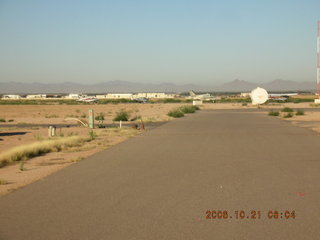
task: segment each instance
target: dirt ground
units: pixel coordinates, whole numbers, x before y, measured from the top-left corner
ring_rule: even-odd
[[[66,118],[76,118],[85,119],[87,118],[89,109],[93,109],[95,114],[104,113],[105,115],[105,123],[112,123],[112,119],[116,116],[116,113],[122,110],[129,111],[131,119],[137,116],[141,116],[144,121],[166,121],[170,119],[167,115],[167,112],[174,108],[186,104],[140,104],[131,103],[127,104],[113,104],[99,105],[95,104],[87,105],[0,105],[0,118],[6,119],[6,122],[1,124],[37,124],[66,124],[68,123],[73,124],[77,121],[67,121]],[[8,122],[9,120],[13,120],[12,122]]]
[[[96,153],[102,150],[126,140],[142,132],[139,130],[127,127],[127,128],[96,129],[93,131],[97,134],[97,138],[81,146],[71,147],[58,152],[52,152],[27,160],[24,165],[25,171],[20,171],[20,163],[10,165],[0,168],[0,180],[3,182],[0,185],[0,195],[3,195],[49,175],[71,164],[75,163]],[[11,148],[9,147],[17,146],[21,143],[26,144],[48,139],[48,137],[44,137],[47,130],[42,128],[35,130],[18,130],[22,132],[25,131],[24,138],[14,135],[6,137],[0,137],[5,140],[0,142],[1,152]],[[66,136],[75,135],[87,137],[89,130],[83,127],[75,127],[71,128],[65,128],[61,131]],[[9,131],[5,131],[5,134],[16,133],[17,130],[11,130]]]

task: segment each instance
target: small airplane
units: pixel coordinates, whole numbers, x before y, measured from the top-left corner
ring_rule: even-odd
[[[197,95],[194,91],[191,91],[189,92],[190,96],[189,98],[196,100],[204,100],[208,101],[211,100],[215,100],[215,98],[210,94],[209,93]]]
[[[95,102],[99,100],[95,97],[85,96],[80,97],[77,101],[82,102]]]
[[[144,97],[141,97],[132,99],[134,101],[138,103],[147,103],[149,99]]]
[[[298,93],[278,93],[276,94],[269,94],[269,99],[274,100],[282,101],[286,101],[289,97],[298,95]]]

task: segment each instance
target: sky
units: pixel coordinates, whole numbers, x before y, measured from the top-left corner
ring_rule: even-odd
[[[46,83],[74,82],[86,84],[117,80],[146,83],[162,83],[216,85],[239,79],[258,83],[280,79],[298,81],[316,81],[316,46],[317,22],[320,18],[320,0],[270,0],[266,1],[250,0],[157,0],[106,0],[102,1],[62,0],[49,1],[37,0],[0,0],[0,82],[39,82]]]

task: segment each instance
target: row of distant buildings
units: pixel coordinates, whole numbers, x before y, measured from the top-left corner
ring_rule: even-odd
[[[91,95],[89,96],[95,97],[98,99],[133,99],[138,98],[159,99],[174,98],[178,96],[176,94],[160,93],[107,93],[109,94],[105,94]],[[4,95],[3,94],[2,99],[50,99],[54,98],[69,99],[79,99],[88,95],[71,93],[71,94],[66,95],[52,94],[41,94],[19,95]]]

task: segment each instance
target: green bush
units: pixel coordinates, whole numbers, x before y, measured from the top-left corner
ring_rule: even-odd
[[[290,112],[288,112],[285,116],[284,114],[284,118],[289,118],[293,117],[293,114]]]
[[[2,118],[0,118],[0,122],[6,122],[6,120]]]
[[[113,121],[127,121],[129,120],[129,116],[130,114],[126,111],[123,110],[117,113],[115,119],[114,117]]]
[[[288,107],[286,107],[284,108],[280,111],[285,112],[292,113],[293,111],[294,110]]]
[[[192,113],[196,112],[196,109],[192,106],[184,106],[180,108],[181,112],[186,113],[184,114]]]
[[[267,114],[270,116],[279,116],[279,112],[278,111],[274,111],[272,110]]]
[[[95,120],[99,121],[100,124],[102,124],[105,119],[105,114],[102,112],[100,112],[95,118]]]
[[[304,111],[299,109],[298,111],[297,109],[296,115],[304,115]]]
[[[171,110],[167,115],[171,117],[178,118],[185,116],[184,115],[184,113],[179,109],[174,109],[176,110]]]

